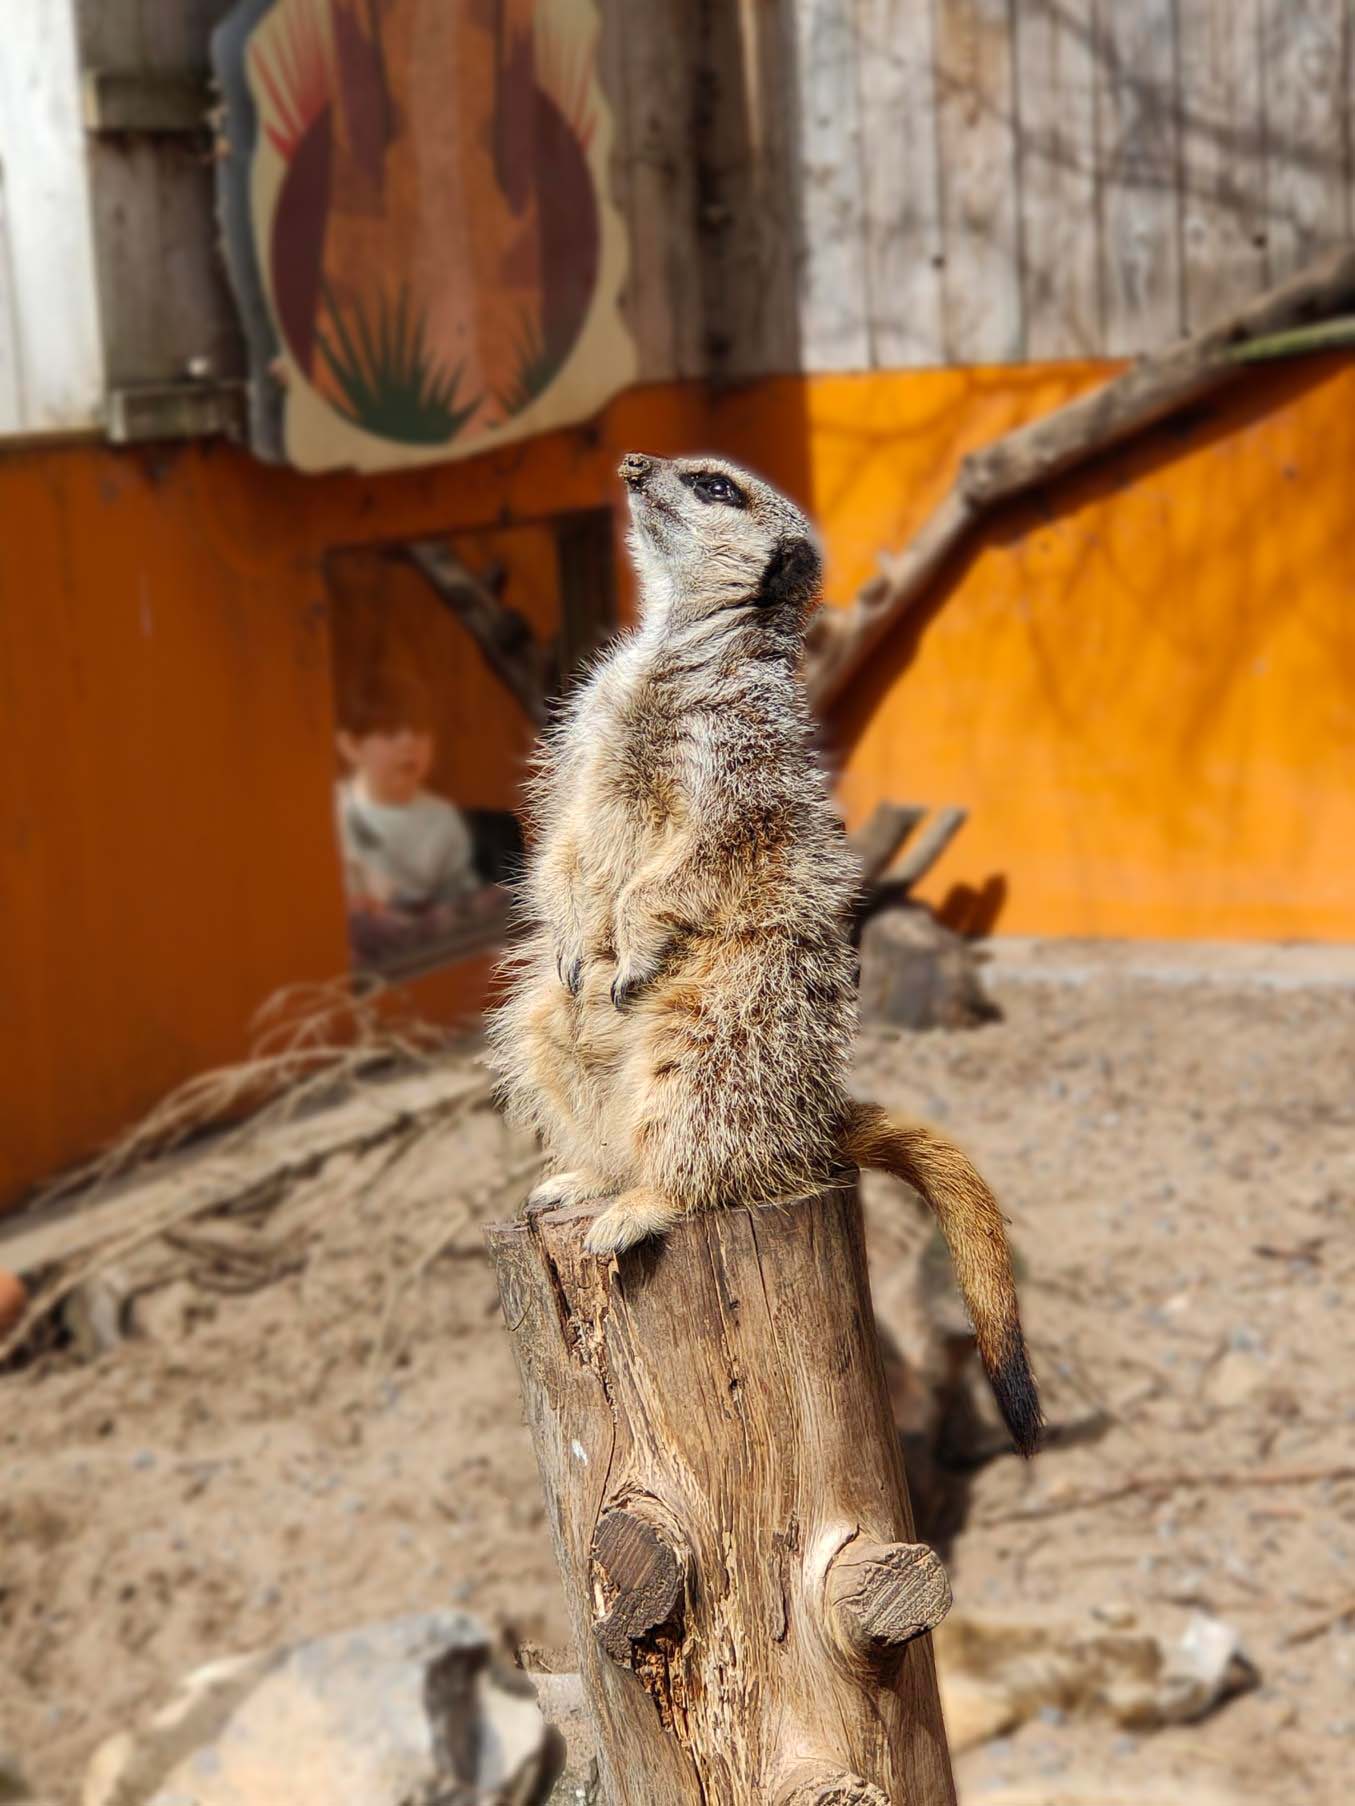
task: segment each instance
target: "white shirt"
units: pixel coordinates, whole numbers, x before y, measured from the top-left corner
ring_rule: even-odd
[[[345,882],[350,898],[375,895],[381,902],[414,906],[451,902],[478,889],[481,882],[474,868],[472,839],[460,811],[446,799],[420,791],[410,803],[401,805],[378,804],[367,798],[353,780],[344,780],[336,786],[336,815],[345,871]]]

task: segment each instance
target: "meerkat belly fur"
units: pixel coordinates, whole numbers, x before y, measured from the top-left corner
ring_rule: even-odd
[[[491,1041],[507,1107],[538,1131],[559,1171],[535,1191],[529,1209],[607,1197],[586,1242],[595,1254],[617,1254],[699,1210],[780,1203],[824,1186],[850,1164],[879,1168],[909,1182],[935,1211],[948,1244],[988,1375],[1018,1447],[1035,1448],[1042,1420],[1024,1343],[1003,1220],[991,1192],[965,1156],[939,1134],[851,1100],[846,1084],[855,1026],[855,965],[849,930],[858,874],[830,795],[800,674],[806,628],[818,597],[821,563],[810,524],[790,502],[750,474],[710,457],[663,460],[630,453],[621,464],[633,516],[629,543],[639,582],[641,622],[604,657],[545,738],[533,785],[534,853],[522,887],[524,928],[507,960],[505,1000],[490,1020]]]

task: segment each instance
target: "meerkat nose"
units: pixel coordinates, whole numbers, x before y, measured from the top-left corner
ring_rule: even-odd
[[[633,490],[641,489],[657,461],[644,454],[632,452],[627,454],[622,458],[619,468],[619,473],[626,485]]]

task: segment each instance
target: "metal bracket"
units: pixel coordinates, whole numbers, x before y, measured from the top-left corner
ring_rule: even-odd
[[[243,441],[246,437],[246,400],[244,383],[185,382],[128,386],[111,389],[106,400],[106,431],[109,442],[120,445],[221,435]]]
[[[101,135],[196,135],[208,131],[210,124],[208,116],[215,102],[208,72],[186,71],[163,73],[141,70],[91,69],[82,76],[82,105],[84,124],[89,132]]]

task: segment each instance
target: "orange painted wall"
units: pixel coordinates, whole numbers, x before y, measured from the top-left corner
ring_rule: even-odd
[[[988,892],[1002,932],[1126,936],[1355,939],[1355,368],[1347,357],[1258,370],[1236,394],[1168,425],[1028,503],[1005,510],[849,696],[833,725],[848,819],[859,820],[882,794],[968,805],[972,818],[923,891],[973,922],[965,894]],[[830,594],[843,599],[871,570],[879,547],[904,543],[945,490],[963,453],[1105,378],[1105,368],[1053,367],[819,379],[805,392],[809,493],[831,548]]]
[[[1101,368],[1065,366],[776,381],[711,399],[692,387],[623,395],[595,425],[474,462],[397,478],[304,480],[219,446],[130,455],[86,445],[0,455],[0,1084],[4,1100],[0,1198],[92,1149],[187,1075],[242,1054],[252,1013],[279,985],[341,972],[347,955],[329,802],[334,766],[328,605],[321,566],[328,548],[450,530],[485,529],[606,501],[620,450],[716,448],[758,464],[812,507],[825,526],[832,598],[845,598],[882,546],[901,542],[944,488],[962,452],[1105,376]],[[1246,400],[1197,414],[997,522],[919,616],[888,645],[830,726],[848,813],[857,818],[882,794],[968,804],[973,814],[929,890],[956,909],[983,887],[1003,931],[1355,939],[1355,555],[1355,367],[1333,361],[1277,369],[1248,382]],[[463,686],[465,783],[476,745],[495,748],[494,801],[513,734],[489,679]],[[446,1019],[478,1003],[484,963],[417,986],[418,1004]]]

